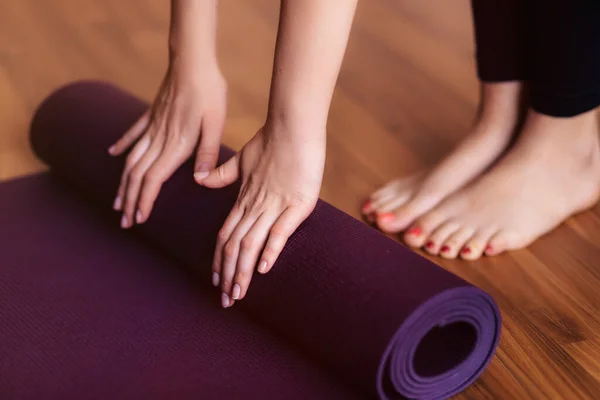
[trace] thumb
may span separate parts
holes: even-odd
[[[238,163],[239,157],[239,153],[217,168],[212,170],[207,176],[203,178],[197,173],[195,175],[196,181],[197,183],[210,188],[221,188],[230,185],[238,179],[239,174]]]
[[[224,120],[219,114],[215,115],[207,114],[202,123],[202,131],[199,145],[197,151],[194,170],[194,177],[198,182],[208,176],[210,171],[214,169],[218,160],[220,149],[220,144]]]

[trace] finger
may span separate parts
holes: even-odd
[[[238,165],[239,157],[239,153],[217,168],[212,170],[207,177],[199,179],[195,174],[196,182],[210,188],[221,188],[231,184],[237,180],[239,173]]]
[[[127,157],[121,178],[119,187],[117,191],[117,195],[114,201],[113,208],[117,211],[121,211],[125,195],[128,182],[128,178],[131,171],[150,147],[151,142],[150,137],[146,135],[137,143]]]
[[[243,217],[237,225],[223,249],[223,259],[221,269],[221,275],[222,279],[221,286],[222,292],[226,294],[233,300],[233,280],[236,273],[236,269],[238,262],[238,258],[241,240],[245,237],[247,233],[257,220],[258,216],[252,212],[247,210]],[[240,288],[236,288],[236,295],[239,297]]]
[[[244,211],[239,206],[235,205],[232,209],[219,232],[218,232],[216,245],[213,260],[213,265],[212,272],[213,270],[212,280],[213,286],[217,287],[221,285],[222,279],[221,275],[222,273],[223,250],[231,235],[244,215]]]
[[[144,176],[152,164],[160,155],[163,147],[160,140],[155,140],[150,146],[148,150],[130,172],[128,178],[124,201],[123,217],[123,222],[125,222],[126,227],[131,227],[136,219],[136,208],[138,197],[144,178]]]
[[[272,268],[283,249],[289,238],[308,215],[300,210],[299,209],[290,207],[285,210],[277,220],[271,229],[269,235],[267,242],[262,254],[261,259],[258,265],[258,272],[264,274],[268,273]]]
[[[210,171],[214,169],[217,163],[220,147],[222,132],[225,118],[219,113],[210,113],[204,116],[202,123],[202,130],[200,142],[198,147],[194,170],[195,172],[195,179],[200,180],[208,176]]]
[[[135,142],[144,132],[147,128],[150,120],[150,110],[148,110],[135,122],[123,136],[108,149],[109,154],[116,156],[121,154]]]
[[[190,156],[194,148],[185,148],[180,145],[181,141],[175,140],[169,140],[161,153],[158,157],[152,164],[144,176],[137,206],[136,219],[137,224],[145,222],[148,218],[162,186],[171,176]]]
[[[266,242],[269,234],[269,231],[277,220],[279,213],[273,212],[264,212],[240,242],[240,251],[236,271],[234,278],[234,284],[231,297],[235,300],[241,300],[246,296],[257,262],[258,257]]]

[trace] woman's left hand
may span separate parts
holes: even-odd
[[[255,268],[263,275],[271,270],[288,239],[300,224],[310,215],[318,200],[325,161],[325,134],[304,135],[267,124],[233,157],[198,183],[210,188],[222,188],[241,178],[241,188],[236,202],[218,235],[213,264],[213,285],[222,287],[222,307],[231,307],[235,300],[241,300],[246,296]]]

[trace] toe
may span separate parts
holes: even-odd
[[[464,247],[465,243],[472,237],[475,231],[473,228],[466,227],[462,227],[452,234],[444,243],[443,248],[445,245],[446,251],[441,252],[441,256],[448,259],[452,259],[456,258],[459,252],[466,253],[470,253],[470,249]]]
[[[392,193],[388,196],[375,199],[369,199],[363,203],[361,211],[368,221],[374,222],[379,214],[388,213],[395,208],[390,204],[398,203],[399,198]]]
[[[511,240],[511,235],[505,231],[501,230],[492,236],[483,252],[488,256],[492,256],[500,254],[505,251],[509,249]]]
[[[425,250],[429,253],[433,255],[437,255],[440,253],[444,253],[450,249],[444,244],[448,237],[449,237],[460,228],[460,225],[454,221],[447,221],[440,225],[429,237],[425,244]]]
[[[397,184],[397,180],[390,182],[371,194],[363,203],[361,207],[361,211],[363,215],[369,215],[373,213],[387,200],[393,196],[393,189]]]
[[[404,235],[404,240],[409,246],[417,248],[425,246],[429,248],[433,248],[433,242],[430,241],[430,237],[435,230],[446,220],[446,216],[434,209],[420,218],[408,229]]]
[[[380,221],[378,220],[379,227],[384,231],[391,233],[399,232],[405,229],[419,217],[429,211],[438,203],[437,199],[432,197],[416,196],[398,208],[393,212],[393,216],[388,213],[383,214],[387,216]]]
[[[472,238],[468,240],[462,249],[460,253],[461,258],[468,260],[475,260],[481,257],[484,253],[489,245],[489,241],[495,232],[492,230],[480,230],[475,233]]]
[[[411,247],[416,248],[421,248],[425,243],[428,237],[424,233],[423,229],[419,225],[414,225],[408,229],[404,235],[404,239],[405,243]]]
[[[398,191],[398,190],[402,183],[402,179],[396,179],[387,183],[371,194],[370,199],[373,201],[379,201],[383,198],[388,197]]]
[[[408,201],[409,201],[412,194],[409,190],[396,192],[394,196],[383,201],[374,206],[375,210],[378,214],[394,213],[398,209],[404,205]]]
[[[409,179],[399,179],[389,183],[371,195],[363,204],[361,208],[362,214],[371,222],[376,221],[378,215],[391,213],[397,208],[401,206],[409,200],[412,194],[413,185],[408,184]]]
[[[409,177],[407,178],[401,178],[393,180],[389,182],[374,192],[369,196],[368,202],[365,203],[365,206],[370,205],[366,203],[370,203],[371,207],[372,208],[366,212],[375,211],[379,207],[386,203],[388,203],[390,199],[397,197],[399,193],[407,191],[406,189],[415,186],[412,184],[415,179],[414,177]]]

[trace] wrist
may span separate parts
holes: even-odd
[[[283,110],[270,110],[267,116],[264,126],[265,133],[269,136],[274,136],[278,138],[291,140],[295,142],[322,142],[326,136],[326,122],[318,118],[312,118],[308,115],[303,115],[297,112],[286,112]]]
[[[326,130],[327,118],[327,110],[322,109],[309,106],[304,107],[298,104],[288,104],[284,106],[277,104],[270,104],[267,115],[265,125],[292,132],[314,132],[315,135],[324,135]]]
[[[170,55],[168,69],[170,75],[174,75],[190,82],[196,81],[203,78],[224,80],[224,78],[217,60],[216,56],[208,54],[194,56],[190,54],[181,54],[175,53]]]
[[[203,66],[210,67],[218,67],[217,55],[215,47],[208,44],[203,45],[200,43],[188,43],[184,40],[181,40],[176,37],[171,37],[169,40],[169,64],[174,67],[183,68],[199,68]]]

